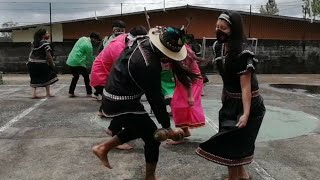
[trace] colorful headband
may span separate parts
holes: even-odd
[[[219,17],[218,19],[222,19],[226,21],[231,25],[232,25],[231,21],[230,20],[230,16],[224,13],[222,13]]]

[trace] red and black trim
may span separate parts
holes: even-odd
[[[193,124],[187,123],[175,124],[176,127],[183,128],[187,127],[191,129],[193,128],[197,128],[205,126],[205,122],[201,123]]]
[[[243,158],[235,160],[228,159],[217,156],[209,153],[205,151],[199,147],[198,147],[196,151],[197,154],[202,157],[208,160],[216,163],[221,165],[230,166],[237,166],[250,164],[253,160],[253,155],[248,157]]]

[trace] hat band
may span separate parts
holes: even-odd
[[[159,37],[160,41],[165,47],[171,51],[175,52],[179,52],[181,50],[182,46],[175,46],[173,45],[169,42],[164,40],[162,32],[161,34],[160,32]]]

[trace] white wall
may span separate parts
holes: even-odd
[[[33,36],[36,31],[41,28],[44,28],[48,30],[49,33],[50,31],[50,27],[48,26],[38,26],[40,27],[30,28],[29,28],[25,30],[13,30],[12,33],[12,38],[13,42],[32,42],[33,40]],[[52,41],[55,42],[63,42],[63,31],[62,24],[55,24],[53,25],[52,26]]]

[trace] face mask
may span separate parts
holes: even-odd
[[[43,38],[43,39],[48,40],[49,40],[50,36],[49,35],[45,35]]]
[[[217,39],[219,43],[226,43],[229,39],[229,35],[226,33],[220,30],[217,30],[216,35]]]

